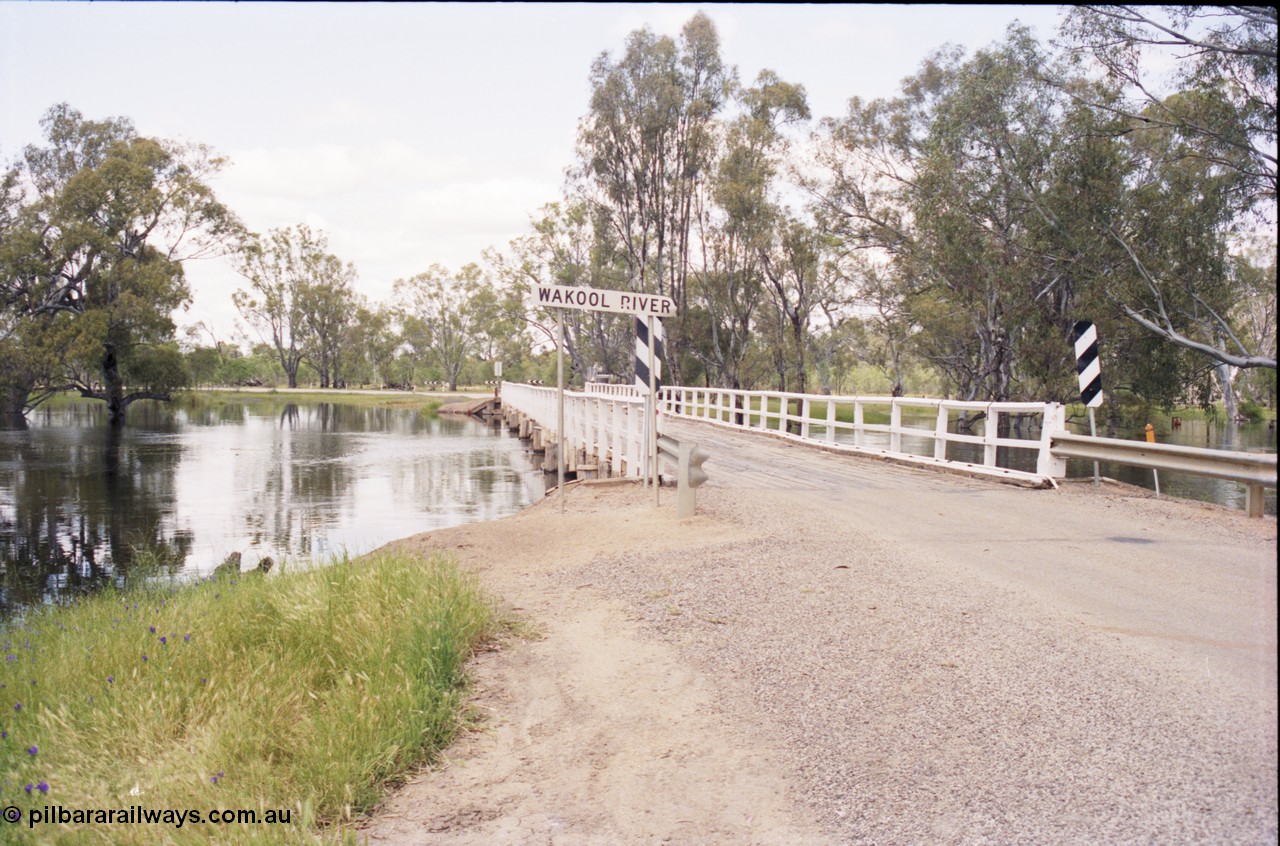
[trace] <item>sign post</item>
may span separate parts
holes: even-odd
[[[647,317],[650,341],[648,367],[649,373],[649,397],[646,402],[647,460],[649,467],[643,469],[646,480],[651,472],[657,501],[657,481],[656,394],[653,346],[656,341],[653,332],[656,318],[675,314],[675,301],[669,297],[613,290],[604,290],[582,287],[534,284],[526,300],[526,304],[535,307],[555,308],[557,312],[557,421],[558,483],[561,514],[564,510],[564,490],[565,452],[563,351],[564,341],[563,310],[567,308],[629,314]]]
[[[562,515],[565,509],[564,498],[565,454],[564,411],[564,381],[563,362],[564,328],[563,310],[559,309],[557,313],[558,339],[557,344],[557,393],[558,397],[557,412],[557,470],[559,510]]]
[[[647,446],[648,450],[654,490],[654,497],[655,507],[660,506],[660,485],[657,449],[656,416],[656,379],[654,358],[657,339],[655,332],[655,318],[651,316],[647,320],[650,342],[648,349],[648,360],[649,388],[646,406],[648,410],[646,415],[650,436]]]
[[[659,504],[659,492],[660,468],[658,462],[656,419],[657,392],[662,386],[661,375],[664,335],[661,320],[653,316],[643,318],[636,316],[635,321],[635,350],[634,367],[636,388],[646,395],[645,420],[642,431],[645,445],[645,459],[643,472],[646,486],[652,479],[655,489],[655,505]]]

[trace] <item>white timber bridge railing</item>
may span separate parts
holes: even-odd
[[[1246,511],[1252,516],[1262,515],[1262,489],[1277,487],[1277,455],[1212,450],[1076,435],[1067,431],[1065,407],[1058,403],[988,403],[905,397],[839,396],[674,386],[661,389],[657,405],[659,433],[665,417],[697,420],[723,427],[760,432],[837,451],[862,454],[1042,486],[1053,486],[1066,476],[1066,459],[1071,457],[1198,474],[1237,481],[1247,486]],[[641,476],[644,471],[643,393],[631,385],[587,383],[583,392],[566,392],[565,409],[569,465],[595,462],[600,475]],[[502,406],[530,419],[555,442],[556,390],[503,382]],[[982,420],[981,434],[956,431],[962,415],[967,421]],[[998,464],[1018,464],[1025,469],[1012,469]],[[1003,457],[1000,450],[1015,451]]]
[[[1050,433],[1065,429],[1065,408],[1059,403],[1010,403],[966,402],[924,398],[821,395],[708,388],[670,387],[661,391],[659,407],[663,414],[746,430],[759,431],[840,451],[860,453],[1048,486],[1066,474],[1065,460],[1051,454]],[[997,466],[1000,448],[1023,451],[1035,460],[1020,462],[1035,470],[1018,470]],[[983,434],[951,432],[951,422],[961,415],[983,418]],[[952,445],[971,444],[981,448],[981,460],[958,457]],[[867,422],[874,414],[887,423]],[[927,411],[922,422],[919,410]],[[1028,431],[1031,437],[1015,436]]]
[[[535,440],[535,449],[546,449],[545,469],[555,470],[557,460],[548,445],[558,449],[565,444],[566,470],[583,476],[583,470],[593,471],[601,477],[610,476],[642,477],[645,465],[644,399],[637,390],[624,385],[611,385],[605,387],[623,389],[615,393],[565,391],[564,415],[566,435],[562,440],[556,430],[557,410],[557,389],[503,382],[500,391],[503,413],[510,428],[521,428],[520,434]]]

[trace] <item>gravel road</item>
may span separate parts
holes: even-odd
[[[368,830],[371,842],[512,843],[1172,844],[1277,842],[1276,524],[1196,503],[1158,500],[1131,489],[1083,486],[1033,491],[864,460],[839,459],[798,446],[692,429],[713,451],[696,518],[675,521],[669,492],[661,509],[639,488],[574,487],[562,517],[548,501],[506,521],[412,538],[409,545],[451,549],[546,636],[505,668],[479,669],[480,689],[493,691],[496,745],[460,752],[466,764],[437,768],[411,787]],[[658,688],[672,743],[686,752],[679,768],[723,773],[702,782],[685,771],[670,788],[620,792],[630,776],[647,783],[646,687]],[[596,702],[567,727],[529,717],[529,709],[628,653],[641,657],[580,695]],[[593,747],[573,746],[602,728],[591,720],[633,727],[608,734],[608,788],[565,763]],[[462,791],[465,806],[489,809],[469,821],[446,818],[444,790]],[[733,824],[752,806],[761,807],[777,799],[764,827]],[[515,723],[545,727],[549,745],[521,741]],[[757,771],[740,796],[724,782],[745,766]],[[491,778],[511,756],[527,758],[513,792],[511,772]],[[414,832],[443,819],[432,839],[413,841]],[[711,803],[696,794],[709,782],[722,786]],[[623,754],[633,734],[640,754]],[[577,655],[557,664],[549,654]],[[532,668],[551,679],[520,675]]]

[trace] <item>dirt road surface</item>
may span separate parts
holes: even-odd
[[[475,659],[472,708],[483,718],[431,768],[412,778],[357,834],[372,844],[679,844],[1275,843],[1277,838],[1276,521],[1111,486],[1035,491],[817,451],[793,444],[689,424],[677,431],[712,451],[696,517],[678,522],[669,489],[656,509],[652,493],[633,485],[570,487],[563,516],[552,498],[505,520],[424,534],[399,542],[411,548],[449,550],[524,624],[529,633]]]

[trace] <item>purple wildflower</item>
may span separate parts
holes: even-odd
[[[113,684],[114,682],[114,676],[110,674],[107,678],[107,680],[109,684]]]
[[[22,709],[22,703],[16,701],[13,707],[14,707],[15,712],[20,712]]]
[[[191,633],[186,633],[183,638],[184,642],[189,642],[191,638]]]
[[[47,782],[42,779],[35,787],[41,792],[47,794],[49,790],[49,786]]]
[[[161,644],[167,644],[167,638],[164,636],[160,636],[159,640]]]
[[[38,752],[38,746],[34,745],[26,750],[28,754],[32,756],[36,756]]]
[[[142,661],[146,662],[147,660],[148,662],[148,656],[145,654],[143,654],[142,657]]]
[[[153,626],[149,626],[149,631],[150,633],[154,633],[156,632],[156,628],[153,624]]]
[[[26,793],[30,794],[35,787],[29,783],[25,785],[24,789]]]

